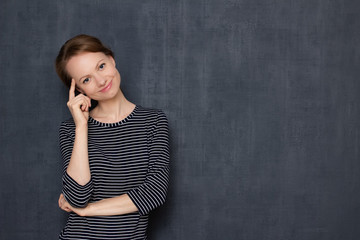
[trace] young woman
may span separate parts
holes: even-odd
[[[146,233],[149,212],[164,203],[168,186],[169,174],[169,145],[168,122],[163,110],[146,108],[128,101],[120,89],[121,78],[116,66],[113,53],[96,38],[88,35],[79,35],[65,42],[56,59],[56,72],[69,89],[69,98],[67,105],[73,118],[62,122],[59,130],[60,148],[64,163],[63,174],[63,189],[58,201],[59,208],[70,213],[66,226],[60,233],[59,239],[146,239]],[[92,100],[96,100],[97,104],[90,112]]]

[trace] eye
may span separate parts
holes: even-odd
[[[105,63],[102,63],[99,67],[100,71],[101,70],[105,68]]]
[[[87,83],[90,79],[91,78],[85,78],[83,81],[83,83]]]

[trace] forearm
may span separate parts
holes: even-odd
[[[68,175],[72,177],[78,184],[83,185],[87,184],[91,178],[89,162],[88,157],[88,128],[86,123],[80,126],[76,126],[75,133],[75,138],[71,157],[66,171],[67,171]]]
[[[122,195],[111,198],[101,200],[97,202],[91,203],[89,203],[84,212],[85,217],[86,216],[104,216],[121,215],[136,212],[139,210],[137,208],[126,193]]]

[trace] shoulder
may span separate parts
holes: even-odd
[[[69,119],[62,121],[59,127],[59,132],[60,134],[65,133],[69,134],[69,133],[74,131],[75,129],[75,124],[73,120],[73,118],[69,118]]]
[[[154,136],[155,133],[160,131],[167,132],[168,132],[168,130],[169,126],[167,117],[165,113],[162,109],[152,108],[147,108],[139,106],[138,108],[138,112],[137,116],[142,116],[142,121],[145,121],[145,123],[149,132],[149,136]]]
[[[143,117],[150,121],[154,122],[165,121],[167,122],[167,117],[165,113],[162,109],[153,108],[145,107],[138,105],[137,104],[137,109],[138,115]]]
[[[61,122],[60,127],[74,127],[75,125],[75,124],[73,120],[73,118],[68,118],[70,119],[67,119]]]

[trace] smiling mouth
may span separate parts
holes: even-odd
[[[112,79],[109,84],[104,88],[101,90],[99,91],[101,92],[105,92],[109,90],[111,88],[112,84]]]

